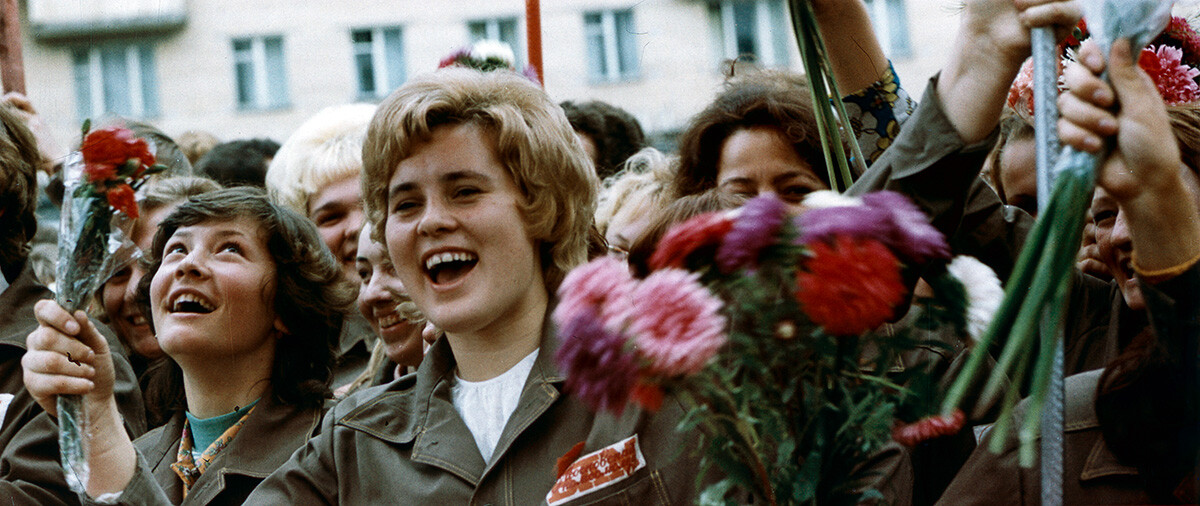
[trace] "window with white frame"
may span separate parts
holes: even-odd
[[[508,44],[515,56],[515,65],[518,69],[524,66],[524,51],[522,41],[518,31],[518,22],[516,17],[498,18],[472,21],[468,22],[468,29],[472,43],[484,40],[499,41]]]
[[[788,21],[788,13],[782,0],[723,0],[709,4],[709,10],[715,29],[716,46],[720,48],[719,61],[735,60],[752,62],[762,66],[785,66],[789,63],[788,52],[794,38]]]
[[[248,110],[281,108],[289,105],[284,59],[283,40],[281,36],[235,38],[232,42],[234,59],[237,101],[239,108]]]
[[[159,107],[153,46],[147,44],[105,44],[73,50],[73,58],[77,111],[80,118],[93,118],[109,113],[131,118],[144,118],[159,115]]]
[[[371,99],[383,97],[402,84],[406,77],[401,28],[397,27],[352,30],[351,35],[359,97],[363,99]]]
[[[614,82],[631,80],[637,77],[639,69],[635,29],[632,9],[589,12],[584,14],[586,43],[590,78],[597,82]]]
[[[904,0],[866,0],[866,4],[870,13],[875,30],[886,55],[890,58],[903,58],[912,56],[912,48],[908,29],[907,16]]]

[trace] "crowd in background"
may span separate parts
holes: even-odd
[[[410,80],[380,103],[335,105],[311,117],[281,143],[268,139],[221,140],[206,132],[186,132],[173,139],[149,124],[112,118],[152,144],[156,160],[168,166],[139,191],[140,216],[122,232],[142,253],[113,272],[82,312],[71,314],[53,302],[59,219],[67,141],[52,139],[28,99],[9,93],[0,109],[0,456],[0,499],[13,504],[375,504],[692,504],[697,483],[717,480],[699,473],[696,435],[675,431],[683,413],[669,401],[657,412],[596,413],[567,392],[553,360],[555,290],[573,266],[610,254],[641,278],[654,270],[649,260],[668,227],[706,212],[733,209],[752,197],[772,195],[798,216],[831,187],[810,91],[805,77],[777,70],[738,71],[681,132],[677,154],[651,149],[637,120],[617,104],[557,100],[517,69],[482,70],[454,63]],[[1195,503],[1200,425],[1196,363],[1200,321],[1200,100],[1167,100],[1128,44],[1117,43],[1109,56],[1084,43],[1064,73],[1059,132],[1064,143],[1090,153],[1113,147],[1100,172],[1065,316],[1067,395],[1063,490],[1068,504]],[[958,254],[975,256],[1006,281],[1038,211],[1031,122],[1018,91],[1031,28],[1050,26],[1064,39],[1079,25],[1079,7],[1071,0],[967,0],[946,65],[929,83],[902,83],[877,42],[863,0],[812,0],[852,128],[868,168],[845,193],[896,190],[916,203]],[[996,455],[984,449],[992,414],[974,415],[958,435],[880,455],[870,484],[891,504],[1028,504],[1040,501],[1038,471],[1018,466],[1015,444]],[[71,491],[59,466],[55,398],[81,394],[93,429],[88,433],[90,476],[82,492]],[[561,459],[629,444],[639,449],[629,476],[590,490],[562,492]],[[967,335],[941,334],[942,348],[902,366],[952,372],[970,347]],[[931,288],[915,275],[910,283],[915,313]],[[1200,56],[1200,35],[1178,65]],[[888,325],[911,325],[904,313]]]

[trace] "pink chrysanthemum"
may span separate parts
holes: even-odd
[[[775,242],[777,233],[785,218],[786,206],[772,194],[754,197],[743,205],[731,228],[717,249],[715,260],[723,273],[729,273],[741,268],[753,268],[757,263],[758,255],[763,248]]]
[[[812,256],[797,274],[797,297],[805,313],[828,333],[834,335],[855,335],[876,328],[893,316],[896,306],[903,302],[906,291],[901,279],[898,261],[888,248],[878,241],[837,236],[832,244],[822,241],[811,244]]]
[[[559,301],[553,313],[554,320],[560,327],[572,321],[581,315],[596,314],[606,327],[615,332],[620,332],[624,326],[623,320],[632,302],[630,295],[636,282],[624,263],[611,257],[601,257],[574,269],[565,278],[558,290]]]
[[[1194,67],[1200,65],[1200,36],[1185,18],[1177,16],[1173,16],[1165,29],[1152,43],[1156,45],[1173,45],[1183,50],[1182,62]]]
[[[653,273],[638,285],[633,294],[634,300],[644,301],[631,307],[629,332],[633,335],[639,354],[648,361],[647,370],[650,374],[665,377],[681,376],[695,373],[702,369],[725,343],[725,318],[720,314],[721,302],[699,283],[698,275],[679,269],[662,269]]]
[[[1183,51],[1178,48],[1167,45],[1156,47],[1150,46],[1143,50],[1139,59],[1139,66],[1148,73],[1155,83],[1165,103],[1169,105],[1179,105],[1200,100],[1200,88],[1195,79],[1200,73],[1197,69],[1182,62]]]
[[[659,269],[669,267],[683,268],[688,257],[697,250],[704,247],[718,245],[732,228],[733,221],[729,214],[724,212],[711,212],[696,216],[669,229],[659,242],[649,261],[651,269]]]
[[[582,311],[566,322],[560,322],[558,329],[561,343],[555,358],[561,372],[566,375],[564,388],[596,411],[609,411],[620,415],[628,403],[640,375],[636,356],[627,350],[627,339],[622,335],[607,328],[597,315]]]

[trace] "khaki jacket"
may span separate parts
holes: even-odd
[[[16,504],[40,505],[77,503],[76,495],[67,488],[59,459],[58,427],[55,419],[46,414],[25,389],[20,361],[26,350],[26,337],[38,327],[33,311],[34,304],[43,299],[53,299],[53,294],[34,279],[32,270],[27,264],[20,274],[0,296],[0,396],[7,401],[7,408],[0,411],[0,499],[5,505]],[[115,377],[114,394],[128,433],[133,437],[141,436],[147,429],[142,395],[132,369],[122,353],[123,348],[108,328],[98,323],[97,327],[106,338],[113,353]]]
[[[1122,504],[1152,504],[1151,498],[1141,489],[1136,468],[1121,464],[1106,446],[1094,409],[1095,393],[1102,369],[1067,377],[1065,384],[1065,412],[1063,442],[1064,448],[1063,461],[1064,469],[1063,492],[1064,505]],[[1036,465],[1029,469],[1019,467],[1018,447],[1015,436],[1011,437],[1000,454],[991,454],[986,447],[993,434],[989,434],[967,462],[959,475],[945,492],[938,504],[950,506],[989,505],[1041,505],[1040,466]]]
[[[185,417],[181,412],[174,416],[165,426],[154,429],[135,441],[138,452],[138,470],[115,504],[142,505],[235,505],[242,504],[255,487],[282,464],[319,429],[322,409],[304,409],[277,404],[268,393],[262,399],[232,441],[213,461],[189,492],[185,501],[182,497],[182,482],[169,465],[176,463]],[[86,504],[97,504],[89,499]]]
[[[1109,449],[1095,410],[1097,388],[1103,370],[1094,370],[1066,378],[1063,443],[1063,504],[1096,505],[1149,504],[1155,502],[1145,490],[1137,468],[1122,463]],[[1040,505],[1040,466],[1025,469],[1018,466],[1018,448],[1014,438],[1010,438],[1001,454],[992,454],[985,448],[987,440],[976,450],[938,504],[953,505]],[[1154,332],[1159,340],[1197,340],[1200,336],[1200,265],[1193,265],[1190,270],[1175,278],[1155,285],[1142,281],[1141,286],[1153,325],[1143,326],[1143,332]],[[1190,487],[1183,487],[1175,491],[1185,497]],[[1022,417],[1023,405],[1018,405],[1018,418]],[[1114,322],[1113,327],[1128,326]],[[1019,427],[1021,422],[1017,420],[1013,425]]]
[[[456,364],[445,338],[431,348],[417,372],[384,386],[363,390],[345,398],[326,416],[320,436],[313,439],[251,495],[248,504],[465,504],[524,505],[546,504],[548,492],[556,485],[556,462],[579,443],[584,443],[583,456],[617,443],[619,449],[638,449],[646,464],[623,479],[611,481],[606,488],[592,488],[566,504],[694,504],[700,451],[695,437],[674,430],[683,412],[679,403],[668,400],[656,415],[630,408],[620,417],[594,413],[577,399],[563,394],[564,378],[553,364],[556,339],[549,323],[539,353],[516,408],[507,423],[490,462],[484,462],[472,436],[452,404],[450,390]]]

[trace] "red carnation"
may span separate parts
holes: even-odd
[[[956,434],[964,426],[965,416],[961,410],[956,409],[952,414],[927,417],[910,424],[897,424],[892,431],[893,439],[904,446],[913,447],[920,443],[940,437]]]
[[[696,216],[671,228],[659,242],[655,251],[649,261],[650,267],[655,270],[667,267],[683,268],[688,257],[697,250],[705,246],[717,246],[728,232],[732,229],[734,221],[728,213],[722,212],[711,212]]]
[[[116,178],[116,166],[107,164],[86,163],[84,170],[84,175],[89,183],[97,183],[107,181]]]
[[[81,152],[86,164],[91,165],[95,164],[110,165],[115,168],[124,164],[131,158],[138,158],[142,166],[153,165],[156,161],[145,140],[136,137],[132,131],[126,128],[114,126],[92,131],[85,138],[81,147]]]
[[[126,184],[120,184],[110,188],[105,192],[109,203],[114,209],[123,213],[130,218],[138,218],[138,208],[135,197],[134,191],[130,185]]]
[[[656,412],[661,408],[664,398],[664,392],[659,386],[645,383],[639,383],[633,387],[630,395],[632,400],[638,402],[642,407],[651,412]]]
[[[812,256],[797,274],[797,297],[807,315],[828,333],[835,335],[855,335],[876,328],[893,316],[895,307],[904,300],[906,292],[900,273],[900,263],[890,250],[880,242],[868,239],[857,240],[844,236],[837,236],[833,245],[822,241],[811,245]]]

